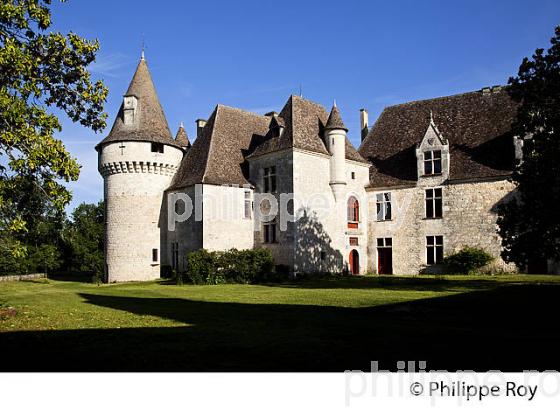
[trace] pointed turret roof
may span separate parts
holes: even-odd
[[[175,142],[182,147],[187,147],[188,149],[191,145],[187,134],[184,128],[183,123],[181,123],[178,130],[175,138]]]
[[[334,102],[325,127],[326,130],[335,129],[340,129],[344,130],[348,133],[348,130],[342,121],[340,113],[336,105],[336,102]]]
[[[137,105],[135,119],[134,123],[130,125],[125,125],[124,120],[124,102],[121,106],[112,128],[108,136],[99,143],[98,146],[109,142],[126,141],[139,141],[158,142],[170,145],[178,146],[172,136],[154,85],[145,59],[141,58],[134,75],[124,96],[133,96],[137,98]]]

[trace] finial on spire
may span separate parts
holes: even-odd
[[[333,99],[333,107],[337,107],[336,100],[337,99]]]
[[[180,128],[184,128],[184,124],[182,120],[180,123]]]
[[[299,89],[299,97],[302,98],[303,98],[302,85],[300,82]]]
[[[333,104],[333,106],[330,113],[326,123],[325,128],[326,130],[333,129],[345,130],[347,132],[348,130],[344,124],[340,115],[340,113],[336,105],[336,101],[334,99]]]
[[[142,35],[141,53],[141,60],[145,60],[145,42],[144,35]]]

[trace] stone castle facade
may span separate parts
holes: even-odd
[[[211,250],[270,248],[277,264],[293,273],[349,271],[353,274],[408,274],[437,271],[444,256],[465,246],[480,246],[496,257],[497,269],[514,269],[500,259],[500,239],[496,230],[497,206],[512,195],[513,187],[507,180],[515,164],[515,140],[510,130],[517,106],[500,87],[459,95],[408,103],[386,108],[371,128],[365,110],[360,111],[362,143],[357,151],[348,140],[346,127],[335,104],[328,113],[322,105],[291,95],[281,111],[260,115],[218,104],[207,120],[197,120],[197,136],[192,146],[182,125],[173,139],[144,58],[141,59],[109,135],[98,144],[99,170],[104,179],[106,215],[106,273],[109,282],[157,279],[164,265],[181,272],[187,269],[186,253],[203,248]],[[273,218],[274,203],[286,213]]]

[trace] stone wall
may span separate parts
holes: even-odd
[[[330,184],[330,157],[303,151],[294,150],[294,192],[296,199],[296,211],[299,218],[296,223],[294,271],[299,272],[330,271],[337,272],[348,268],[349,256],[353,248],[359,253],[360,272],[365,273],[367,265],[367,240],[368,218],[366,205],[360,208],[360,221],[357,229],[348,229],[347,224],[347,203],[350,196],[356,197],[361,204],[365,204],[367,196],[364,188],[369,181],[368,165],[347,160],[345,164],[345,185],[338,185],[337,199]],[[359,239],[357,245],[350,246],[350,237]]]
[[[210,250],[228,250],[232,248],[243,249],[252,249],[254,244],[253,235],[253,223],[252,214],[250,218],[245,218],[244,213],[244,192],[250,187],[226,186],[211,185],[205,184],[202,188],[203,198],[202,202],[203,206],[203,248]]]
[[[14,275],[10,275],[0,276],[0,282],[17,281],[33,280],[46,278],[47,276],[46,274],[42,273],[38,273],[36,274]]]
[[[168,212],[167,202],[171,192],[167,192],[165,200],[165,206],[162,207],[164,216],[161,221],[160,225],[165,228],[161,230],[166,234],[162,242],[165,243],[166,257],[165,264],[172,266],[172,243],[178,243],[178,270],[182,272],[187,269],[187,253],[203,248],[203,243],[202,234],[203,230],[202,221],[198,221],[193,217],[190,218],[185,221],[176,222],[173,229],[169,229],[167,220]],[[193,216],[196,204],[196,187],[192,186],[173,192],[186,194],[189,198],[193,207]],[[181,208],[178,213],[182,214],[183,209]]]
[[[264,168],[274,166],[276,167],[276,176],[277,191],[274,195],[279,204],[280,200],[280,193],[289,193],[293,192],[293,154],[291,150],[286,150],[250,159],[249,166],[249,171],[251,183],[255,186],[255,191],[259,193],[264,192]],[[277,243],[264,243],[264,235],[261,222],[254,218],[253,226],[254,230],[253,235],[255,247],[269,249],[271,252],[277,264],[286,265],[293,269],[294,259],[294,243],[295,237],[293,223],[288,223],[283,231],[278,223],[277,236]],[[290,213],[293,213],[293,207],[289,207]]]
[[[398,275],[416,274],[425,269],[427,261],[426,250],[426,235],[443,235],[445,256],[466,246],[476,246],[484,249],[496,258],[495,267],[504,270],[515,270],[514,266],[505,263],[500,257],[501,241],[497,231],[497,206],[503,201],[508,199],[514,186],[506,180],[497,181],[489,181],[450,183],[432,187],[441,187],[443,196],[443,217],[439,219],[425,219],[425,191],[427,184],[423,181],[424,186],[399,189],[373,190],[368,192],[369,197],[368,204],[370,217],[369,226],[369,243],[368,252],[371,262],[368,270],[377,274],[377,251],[376,242],[377,238],[392,237],[393,273]],[[391,221],[376,221],[376,193],[391,192],[393,217]],[[427,272],[437,272],[438,267],[428,267]]]
[[[161,250],[161,233],[159,227],[164,190],[168,187],[175,172],[183,156],[183,152],[175,147],[165,146],[164,153],[151,153],[151,142],[117,142],[104,145],[99,156],[99,170],[104,178],[105,220],[105,252],[107,277],[109,282],[152,280],[160,277],[160,263],[166,252]],[[157,249],[157,261],[153,261],[153,249]]]

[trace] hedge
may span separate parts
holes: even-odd
[[[224,252],[220,251],[211,252],[205,249],[202,249],[188,253],[187,258],[187,277],[189,281],[195,284],[203,284],[240,283],[244,284],[255,283],[272,280],[274,276],[274,260],[269,250],[264,249],[242,250],[233,249]]]

